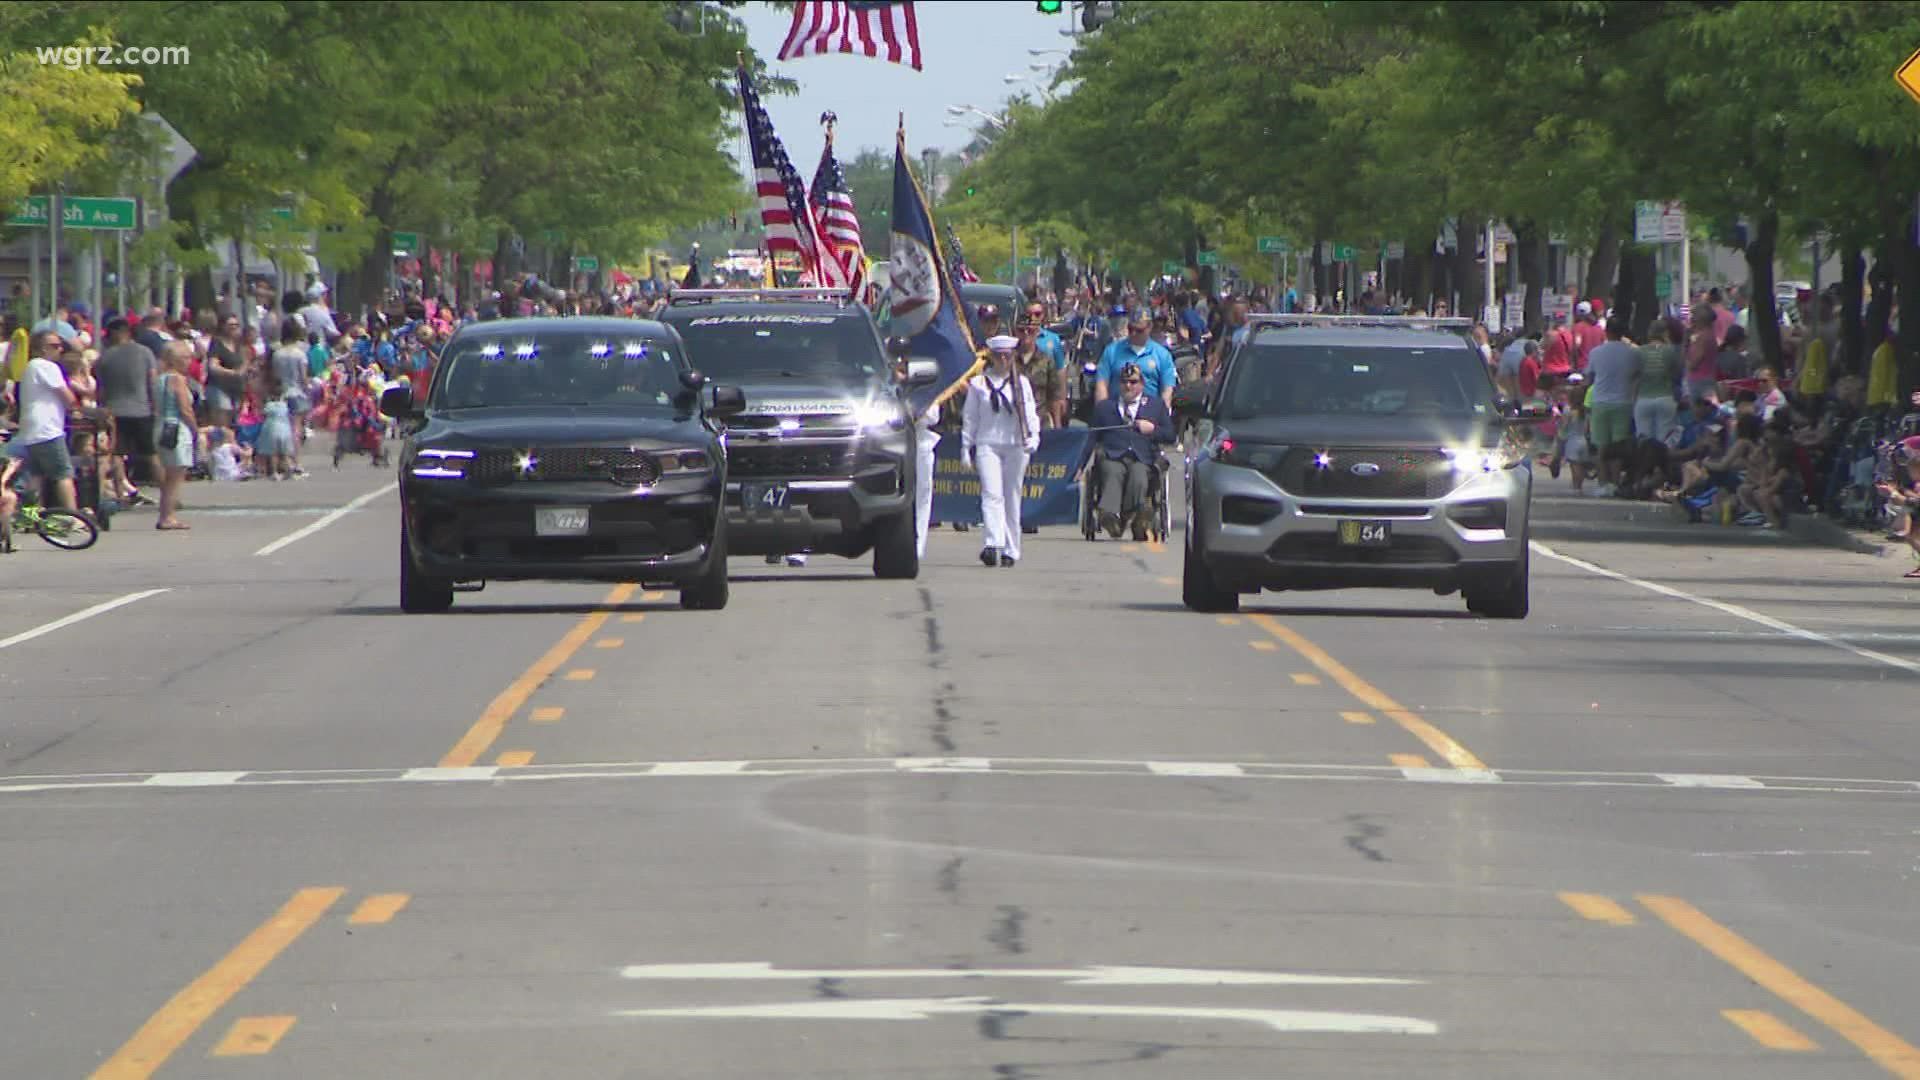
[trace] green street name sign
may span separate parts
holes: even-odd
[[[397,231],[392,234],[392,245],[393,254],[397,256],[405,256],[415,254],[421,250],[419,234],[412,232],[401,232]]]
[[[1336,262],[1352,262],[1356,256],[1356,249],[1354,245],[1334,242],[1332,246],[1332,259]]]
[[[1291,253],[1291,246],[1288,238],[1275,236],[1263,236],[1258,238],[1257,249],[1260,254],[1286,255]]]
[[[136,228],[137,201],[133,198],[72,196],[62,199],[63,228],[129,231]],[[51,209],[50,196],[30,196],[22,201],[6,222],[13,226],[42,227],[48,225]]]
[[[575,269],[586,274],[599,271],[599,260],[594,256],[579,256],[574,259]]]
[[[1220,266],[1220,256],[1217,250],[1198,251],[1196,261],[1198,266]]]
[[[1024,269],[1034,269],[1039,268],[1042,264],[1042,259],[1037,256],[1023,256],[1020,260],[1020,266]]]
[[[1184,265],[1177,261],[1168,260],[1163,262],[1162,267],[1162,273],[1168,275],[1174,275],[1183,274],[1185,269]]]

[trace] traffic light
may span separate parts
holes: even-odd
[[[965,196],[971,198],[976,194],[976,185],[970,184],[965,187],[964,192]]]
[[[1036,0],[1036,10],[1043,15],[1055,15],[1060,13],[1064,6],[1062,0]]]
[[[1083,31],[1091,33],[1097,31],[1114,18],[1116,11],[1116,0],[1090,0],[1082,6],[1081,22]]]

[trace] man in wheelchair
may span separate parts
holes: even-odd
[[[1121,392],[1096,403],[1089,426],[1096,432],[1090,450],[1100,526],[1113,538],[1119,538],[1125,524],[1129,524],[1136,542],[1148,538],[1149,493],[1154,471],[1162,465],[1161,447],[1173,444],[1176,435],[1170,411],[1159,396],[1145,394],[1142,372],[1136,364],[1127,361],[1116,375]]]

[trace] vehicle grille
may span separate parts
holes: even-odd
[[[728,449],[728,470],[730,478],[791,477],[809,478],[853,476],[858,471],[860,456],[857,444],[757,446],[732,441]]]
[[[531,460],[530,468],[521,467],[522,451],[493,449],[479,451],[469,468],[471,478],[477,483],[540,482],[605,482],[623,486],[645,486],[659,481],[660,469],[652,455],[626,448],[538,448],[524,452]]]
[[[1388,548],[1362,548],[1339,545],[1337,534],[1329,532],[1301,532],[1284,535],[1270,547],[1268,555],[1276,560],[1334,563],[1357,565],[1416,565],[1449,564],[1457,562],[1457,555],[1445,542],[1431,537],[1394,535]]]
[[[1324,470],[1314,464],[1319,451],[1298,447],[1289,450],[1278,467],[1268,474],[1285,492],[1304,498],[1437,499],[1446,496],[1455,486],[1451,462],[1440,451],[1338,448],[1326,451],[1331,463]],[[1374,475],[1356,475],[1353,466],[1368,462],[1380,468]]]

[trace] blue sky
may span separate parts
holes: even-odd
[[[792,160],[808,175],[820,149],[819,114],[830,109],[839,116],[835,145],[843,161],[867,146],[891,151],[899,112],[905,111],[909,147],[916,152],[928,146],[957,151],[970,140],[970,129],[946,126],[948,104],[970,104],[994,112],[1021,89],[1003,81],[1009,73],[1046,75],[1029,69],[1032,63],[1064,61],[1064,55],[1032,56],[1028,49],[1066,50],[1072,42],[1058,32],[1069,25],[1065,15],[1041,16],[1031,0],[921,0],[915,7],[923,56],[923,71],[862,57],[835,55],[811,56],[783,63],[774,59],[791,23],[791,15],[763,3],[750,4],[733,12],[746,25],[753,50],[768,61],[775,73],[798,81],[799,94],[768,96],[764,101]]]

